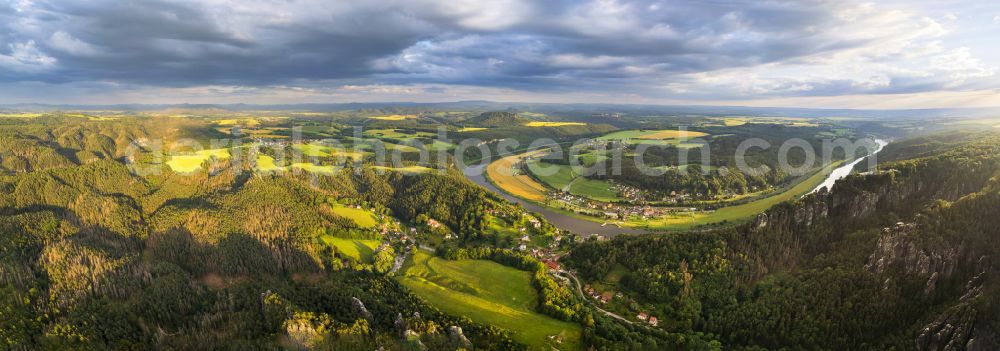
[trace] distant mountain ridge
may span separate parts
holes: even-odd
[[[421,103],[417,102],[323,103],[281,104],[108,104],[101,105],[73,104],[45,104],[29,103],[0,105],[0,110],[40,111],[81,110],[155,111],[174,108],[187,109],[223,109],[233,111],[267,110],[272,111],[320,111],[330,112],[347,110],[389,108],[403,108],[423,110],[502,111],[531,111],[547,113],[560,112],[609,112],[638,115],[675,115],[740,116],[839,117],[877,118],[908,118],[1000,117],[1000,107],[992,108],[951,108],[880,110],[874,109],[833,109],[778,107],[720,106],[700,105],[664,105],[577,103],[530,103],[479,101],[458,101],[452,102]]]

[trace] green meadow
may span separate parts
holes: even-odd
[[[377,219],[373,213],[363,209],[358,209],[337,204],[332,207],[333,214],[350,219],[356,223],[359,227],[366,228],[374,227],[377,223]]]
[[[375,139],[367,139],[351,137],[344,138],[360,149],[366,150],[370,150],[374,149],[376,144],[381,143],[386,150],[397,150],[401,152],[417,152],[420,150],[412,146],[395,144]]]
[[[230,158],[230,154],[229,149],[210,149],[197,151],[191,154],[177,155],[172,155],[166,163],[174,172],[183,173],[190,173],[200,169],[202,164],[213,157],[221,160]]]
[[[566,189],[578,175],[573,170],[571,166],[565,165],[560,165],[542,162],[536,160],[528,163],[528,169],[535,177],[551,188],[561,190]]]
[[[570,185],[569,193],[576,195],[585,197],[600,201],[610,202],[615,201],[620,199],[616,191],[611,190],[609,183],[605,181],[589,179],[584,177],[577,177]]]
[[[537,161],[533,161],[528,164],[528,168],[532,175],[550,188],[562,191],[567,191],[571,194],[588,198],[595,200],[608,202],[619,200],[617,193],[611,189],[611,185],[605,181],[589,179],[581,176],[574,170],[572,166],[551,164]]]
[[[256,161],[256,167],[259,171],[266,172],[284,171],[288,169],[285,167],[277,166],[273,157],[266,155],[258,155]]]
[[[529,346],[532,350],[577,350],[581,348],[581,329],[579,325],[562,321],[534,312],[537,301],[536,293],[531,284],[531,274],[490,261],[478,260],[451,261],[432,256],[424,251],[417,251],[406,263],[397,279],[412,292],[439,309],[450,314],[467,317],[478,323],[494,325],[511,331],[514,339]],[[563,343],[557,343],[548,337],[558,335],[563,338]]]
[[[343,256],[352,258],[360,262],[367,263],[373,262],[374,252],[382,242],[375,240],[360,240],[340,238],[329,235],[324,235],[319,238],[323,243],[334,248],[337,253]]]

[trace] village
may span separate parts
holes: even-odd
[[[602,202],[571,194],[567,192],[559,191],[553,191],[548,194],[549,198],[557,201],[564,205],[563,208],[581,214],[613,220],[624,220],[632,218],[639,219],[647,219],[661,217],[669,214],[681,212],[692,212],[700,210],[693,207],[671,207],[653,206],[646,204],[634,204],[630,202]],[[676,199],[684,199],[688,197],[687,195],[677,195]]]

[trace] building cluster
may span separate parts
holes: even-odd
[[[652,326],[658,326],[658,321],[657,317],[653,316],[648,316],[645,312],[641,312],[637,315],[637,319],[641,321],[645,322]]]
[[[603,304],[606,304],[611,301],[613,294],[612,292],[599,292],[594,289],[589,285],[584,286],[584,292],[589,296],[595,300]]]

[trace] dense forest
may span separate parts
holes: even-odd
[[[752,222],[739,227],[708,232],[618,238],[607,242],[589,242],[576,247],[563,261],[577,269],[584,280],[600,280],[619,266],[627,271],[619,286],[651,307],[651,312],[670,322],[666,329],[676,332],[702,332],[714,335],[730,348],[857,349],[986,350],[1000,343],[1000,297],[996,280],[998,251],[995,243],[1000,226],[995,214],[999,205],[1000,139],[996,135],[959,133],[922,138],[891,145],[875,174],[849,176],[830,192],[823,192],[771,209]]]

